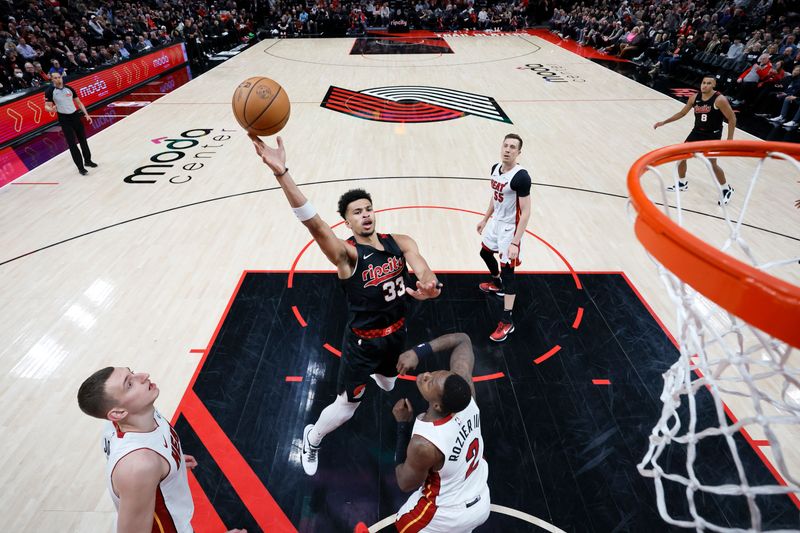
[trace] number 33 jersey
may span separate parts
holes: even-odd
[[[418,417],[415,422],[412,435],[419,435],[434,444],[444,456],[444,465],[438,472],[431,470],[424,484],[412,498],[421,496],[426,498],[438,507],[444,507],[468,503],[481,495],[487,487],[488,465],[483,457],[484,447],[480,425],[480,411],[473,397],[464,410],[433,422],[426,422]]]
[[[368,330],[388,327],[406,316],[406,294],[407,268],[403,254],[394,238],[389,234],[378,234],[378,238],[384,249],[379,250],[371,246],[357,243],[352,236],[346,241],[355,247],[358,254],[352,277],[341,280],[346,296],[349,312],[348,328]]]

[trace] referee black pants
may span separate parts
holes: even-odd
[[[85,170],[84,163],[92,161],[91,154],[87,141],[83,125],[81,121],[81,113],[77,111],[71,114],[58,114],[58,120],[68,144],[70,152],[74,162],[79,170]],[[80,145],[80,152],[77,146],[78,142]]]

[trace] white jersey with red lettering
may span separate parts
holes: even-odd
[[[511,186],[511,181],[518,172],[526,170],[517,163],[512,169],[505,173],[501,173],[502,164],[498,163],[493,167],[491,175],[491,186],[493,190],[493,204],[494,210],[492,216],[495,221],[510,224],[516,225],[519,217],[519,207],[517,193]]]
[[[398,513],[396,523],[398,530],[407,533],[414,531],[468,531],[484,522],[489,514],[488,464],[483,457],[484,449],[480,426],[480,410],[472,398],[467,407],[462,411],[433,422],[422,421],[422,415],[416,419],[412,435],[419,435],[432,443],[444,456],[444,466],[438,471],[431,470],[424,484],[408,500]],[[453,522],[455,516],[459,517],[458,524]]]
[[[190,523],[193,513],[193,504],[187,478],[187,468],[177,434],[168,421],[155,410],[154,417],[158,427],[150,432],[122,432],[113,422],[108,422],[103,437],[103,448],[107,458],[106,473],[108,490],[118,512],[121,498],[113,490],[112,475],[115,467],[121,459],[135,450],[150,449],[165,459],[169,465],[169,473],[159,484],[156,490],[156,502],[153,519],[153,531],[168,533],[189,533],[193,531]]]

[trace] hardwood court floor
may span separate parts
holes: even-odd
[[[66,152],[17,180],[28,184],[0,188],[0,303],[4,312],[0,333],[0,441],[2,447],[0,517],[4,531],[110,531],[114,510],[105,489],[99,423],[81,414],[74,399],[78,385],[91,372],[110,363],[149,372],[162,391],[157,406],[170,418],[176,411],[245,270],[288,271],[309,238],[230,113],[230,97],[239,81],[258,74],[281,82],[292,100],[292,116],[283,133],[292,174],[328,222],[337,223],[336,200],[347,187],[367,187],[378,209],[422,205],[457,209],[393,209],[379,214],[379,231],[412,234],[432,267],[439,272],[480,272],[483,268],[475,226],[490,197],[486,177],[505,133],[518,132],[525,140],[521,161],[534,179],[531,233],[521,250],[524,271],[568,273],[566,262],[577,272],[623,272],[668,329],[674,326],[674,312],[651,262],[634,237],[626,212],[625,176],[631,162],[650,149],[682,141],[692,126],[690,117],[653,132],[652,124],[678,111],[682,104],[533,35],[444,37],[453,53],[413,55],[352,55],[353,39],[265,41],[92,137],[90,142],[100,168],[79,176]],[[771,258],[798,255],[798,212],[792,205],[798,186],[790,172],[776,167],[765,176],[751,204],[746,235],[758,255]],[[429,87],[464,116],[434,123],[382,123],[375,109],[394,109],[385,96],[387,87],[404,87],[414,95]],[[718,239],[719,210],[711,182],[690,162],[691,187],[684,197],[693,229],[704,238]],[[282,414],[295,432],[316,413],[311,397],[324,406],[331,393],[323,386],[309,390]],[[533,337],[520,329],[513,341],[530,343],[528,364],[558,342],[543,331]],[[750,161],[723,162],[732,184],[742,193],[754,167]],[[332,86],[341,90],[352,114],[373,112],[369,120],[320,106]],[[329,264],[314,245],[298,260],[297,269],[330,271]],[[553,65],[571,81],[550,84],[525,65]],[[541,519],[567,530],[580,530],[570,517],[536,509]],[[336,434],[357,436],[370,416],[368,410]],[[494,325],[488,313],[484,329],[473,323],[473,338],[482,344]],[[630,458],[645,451],[646,434],[630,441]],[[549,361],[568,360],[577,353],[564,348]],[[614,368],[608,368],[611,388],[598,393],[614,398]],[[779,275],[798,284],[798,272],[789,268]],[[517,400],[532,411],[537,395]],[[554,446],[560,446],[559,427],[550,426]],[[221,381],[220,393],[241,385]],[[650,352],[631,357],[649,364]],[[730,208],[741,209],[742,195],[737,195]],[[136,171],[155,161],[165,166]],[[324,372],[335,362],[319,359]],[[656,374],[647,386],[660,390]],[[566,330],[576,317],[564,315]],[[498,347],[505,358],[513,348]]]

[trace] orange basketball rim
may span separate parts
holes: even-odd
[[[633,205],[637,212],[634,228],[638,239],[655,259],[667,269],[713,302],[762,331],[795,347],[800,347],[800,288],[757,269],[711,246],[676,224],[647,197],[639,180],[648,168],[692,158],[694,153],[703,153],[707,158],[724,157],[744,157],[763,158],[777,152],[800,159],[800,144],[756,141],[706,141],[668,146],[645,154],[634,163],[628,174],[627,183]]]

